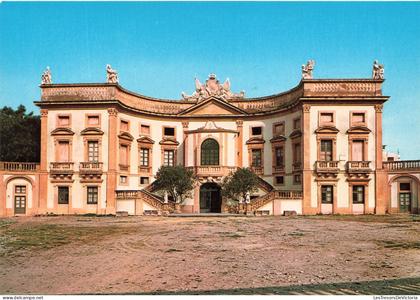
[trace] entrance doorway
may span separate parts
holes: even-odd
[[[403,192],[404,193],[399,193],[399,208],[400,212],[404,212],[409,213],[411,210],[411,193]]]
[[[221,195],[220,186],[214,183],[204,183],[200,188],[200,213],[220,213],[221,211]]]
[[[15,214],[25,214],[26,212],[26,196],[15,196]]]

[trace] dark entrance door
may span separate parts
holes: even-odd
[[[200,212],[203,213],[209,212],[216,213],[220,213],[221,211],[221,195],[220,188],[217,184],[213,183],[206,183],[201,186],[200,191]]]
[[[411,193],[403,192],[405,193],[399,193],[399,198],[400,212],[410,212],[411,210]]]
[[[15,214],[25,214],[26,212],[26,196],[15,196]]]

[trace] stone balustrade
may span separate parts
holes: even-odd
[[[392,171],[407,171],[420,170],[420,160],[400,160],[402,161],[383,162],[383,166],[385,170]]]
[[[40,163],[24,162],[0,162],[0,171],[4,171],[21,172],[35,172],[39,170]]]

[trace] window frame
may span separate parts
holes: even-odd
[[[334,187],[333,185],[329,185],[323,184],[325,185],[321,185],[320,190],[321,188],[321,204],[333,204],[334,200]],[[330,201],[327,200],[327,196],[329,195],[330,197]],[[327,190],[330,189],[330,191]]]
[[[87,199],[86,201],[88,205],[94,205],[98,204],[99,198],[99,187],[97,186],[87,186],[86,191]]]
[[[365,198],[365,194],[366,186],[364,185],[360,185],[354,184],[356,185],[352,185],[352,204],[365,204],[366,200]],[[362,201],[358,201],[358,196],[359,196],[362,195]],[[361,190],[357,191],[358,188],[361,188]],[[356,192],[355,190],[356,188]]]
[[[263,150],[260,148],[254,148],[252,149],[251,150],[251,167],[256,167],[258,168],[263,166],[263,157],[262,159],[263,154]],[[255,164],[255,158],[254,153],[259,153],[259,156],[258,161],[259,159],[259,164]]]
[[[207,138],[201,143],[200,150],[200,165],[203,166],[219,166],[220,164],[220,145],[218,141],[216,139],[212,138]],[[203,147],[207,146],[208,143],[213,143],[208,145],[212,146],[216,146],[213,148],[206,149]]]
[[[175,166],[175,150],[173,149],[164,149],[163,152],[163,166]],[[167,158],[166,155],[166,153],[172,153],[172,160],[172,164],[168,163],[171,161],[170,155],[169,154]]]
[[[57,189],[57,203],[60,205],[67,205],[69,204],[70,196],[70,187],[68,186],[58,186]],[[62,202],[62,200],[60,196],[60,191],[64,190],[62,189],[66,189],[67,191],[67,197],[66,202]]]

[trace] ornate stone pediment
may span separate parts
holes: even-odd
[[[178,146],[179,144],[179,142],[174,139],[168,138],[164,138],[158,143],[161,145]]]
[[[246,115],[247,113],[243,110],[231,104],[218,99],[219,98],[212,97],[191,107],[187,109],[180,113],[180,115],[202,116],[213,115],[211,116],[218,115]]]
[[[137,141],[139,143],[149,144],[153,144],[156,142],[149,137],[147,136],[142,136],[138,138]]]
[[[315,133],[325,133],[332,134],[330,133],[335,134],[339,132],[339,130],[334,126],[321,126],[315,130]]]
[[[367,134],[371,132],[372,131],[368,128],[364,126],[354,126],[347,130],[347,134]]]
[[[220,84],[215,74],[210,74],[204,85],[196,77],[195,82],[195,92],[191,95],[187,95],[183,92],[181,94],[184,100],[198,101],[199,102],[204,100],[212,96],[220,98],[224,100],[235,99],[239,99],[244,98],[244,91],[242,91],[238,94],[232,93],[230,90],[230,82],[228,78],[223,84]]]
[[[276,136],[271,139],[270,140],[271,143],[280,142],[286,141],[287,138],[283,135],[279,135],[277,136]]]
[[[123,132],[121,133],[117,136],[121,139],[127,140],[129,141],[133,141],[134,139],[134,138],[130,133],[126,132]]]
[[[260,137],[253,137],[249,139],[246,142],[247,145],[252,144],[264,144],[265,142],[266,141],[262,138]]]
[[[75,134],[71,129],[67,128],[58,128],[54,129],[51,133],[51,135],[55,136],[56,135],[73,135]]]
[[[300,129],[296,129],[288,136],[291,138],[296,138],[302,136],[302,131]]]
[[[81,131],[81,135],[103,135],[104,133],[103,131],[98,128],[90,127],[88,128],[87,128]]]

